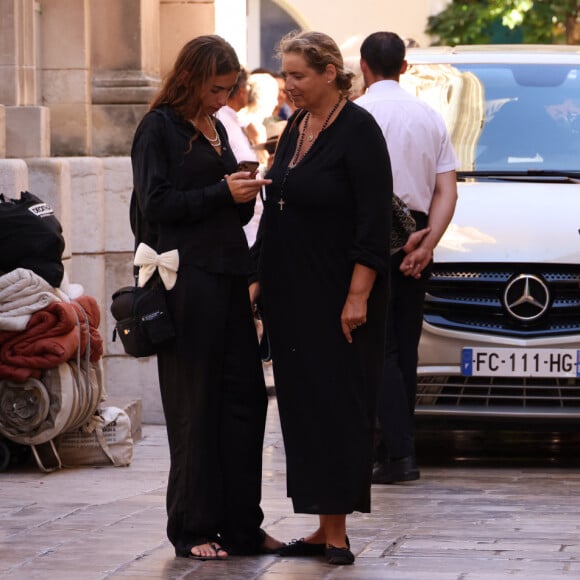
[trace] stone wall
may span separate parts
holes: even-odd
[[[136,359],[125,356],[120,341],[112,342],[114,323],[109,311],[112,293],[120,286],[132,284],[132,261],[133,239],[128,219],[131,190],[131,167],[129,157],[65,157],[59,158],[29,158],[25,160],[0,160],[0,191],[11,197],[19,197],[21,191],[29,190],[51,205],[55,211],[63,228],[66,246],[63,259],[70,282],[81,284],[87,293],[97,299],[101,312],[100,330],[105,343],[105,354],[102,360],[104,381],[109,397],[140,398],[143,404],[143,421],[147,423],[162,423],[163,417],[158,389],[156,358]]]
[[[84,286],[86,293],[96,298],[101,308],[101,332],[105,341],[103,368],[106,388],[110,396],[142,398],[144,422],[155,423],[163,421],[157,378],[155,358],[137,360],[125,356],[120,343],[112,343],[113,320],[109,312],[111,294],[118,287],[132,283],[132,260],[133,240],[128,221],[128,209],[131,190],[131,168],[128,156],[135,128],[182,45],[196,35],[214,32],[216,27],[215,0],[0,0],[0,192],[10,197],[19,197],[21,191],[29,190],[53,206],[63,226],[66,242],[64,261],[70,281]],[[340,40],[339,31],[350,34],[352,19],[348,10],[331,22],[327,18],[327,4],[298,0],[280,0],[281,5],[310,13],[310,23],[316,23],[318,14],[323,29]],[[375,27],[378,21],[366,10],[356,26]],[[259,0],[247,0],[245,11],[255,8]],[[237,28],[247,24],[229,15]],[[420,0],[422,7],[439,0]],[[388,15],[391,8],[383,6],[381,14]],[[260,25],[249,16],[254,29]]]
[[[214,0],[0,0],[0,193],[15,199],[25,190],[31,191],[53,207],[63,227],[66,245],[63,259],[70,282],[81,284],[87,293],[96,299],[101,309],[101,333],[105,341],[105,354],[102,361],[104,382],[110,397],[141,398],[143,406],[143,421],[151,423],[163,423],[155,358],[133,360],[125,355],[120,342],[112,342],[113,320],[109,311],[112,293],[120,286],[132,284],[133,239],[128,218],[132,179],[129,152],[134,131],[181,46],[194,35],[214,32]]]

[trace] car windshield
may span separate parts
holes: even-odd
[[[413,64],[401,78],[401,85],[428,102],[443,115],[460,161],[462,171],[491,172],[495,171],[526,172],[531,170],[568,172],[580,170],[580,65],[534,64],[463,64],[459,65],[437,64]]]

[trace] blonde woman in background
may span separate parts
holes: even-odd
[[[264,72],[250,74],[248,81],[249,88],[248,103],[244,108],[239,111],[239,117],[242,124],[245,128],[251,142],[255,146],[266,142],[267,138],[267,132],[264,124],[264,120],[271,117],[272,113],[278,102],[278,82],[270,73]],[[266,167],[268,160],[269,153],[263,149],[258,151],[259,160],[262,166]]]
[[[352,101],[364,94],[366,90],[364,79],[360,65],[360,57],[351,56],[344,58],[345,68],[353,73],[352,84],[349,97]]]

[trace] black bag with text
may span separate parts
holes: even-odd
[[[60,222],[55,215],[53,208],[35,195],[27,191],[23,191],[19,198],[11,199],[0,192],[0,272],[8,272],[18,268],[24,268],[30,270],[47,281],[52,287],[60,287],[64,274],[64,266],[62,260],[65,243]]]

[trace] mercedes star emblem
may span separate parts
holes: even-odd
[[[516,319],[525,322],[534,321],[544,314],[548,307],[550,302],[550,295],[549,290],[545,282],[538,276],[531,274],[520,274],[511,280],[506,286],[503,297],[505,306],[509,314]]]

